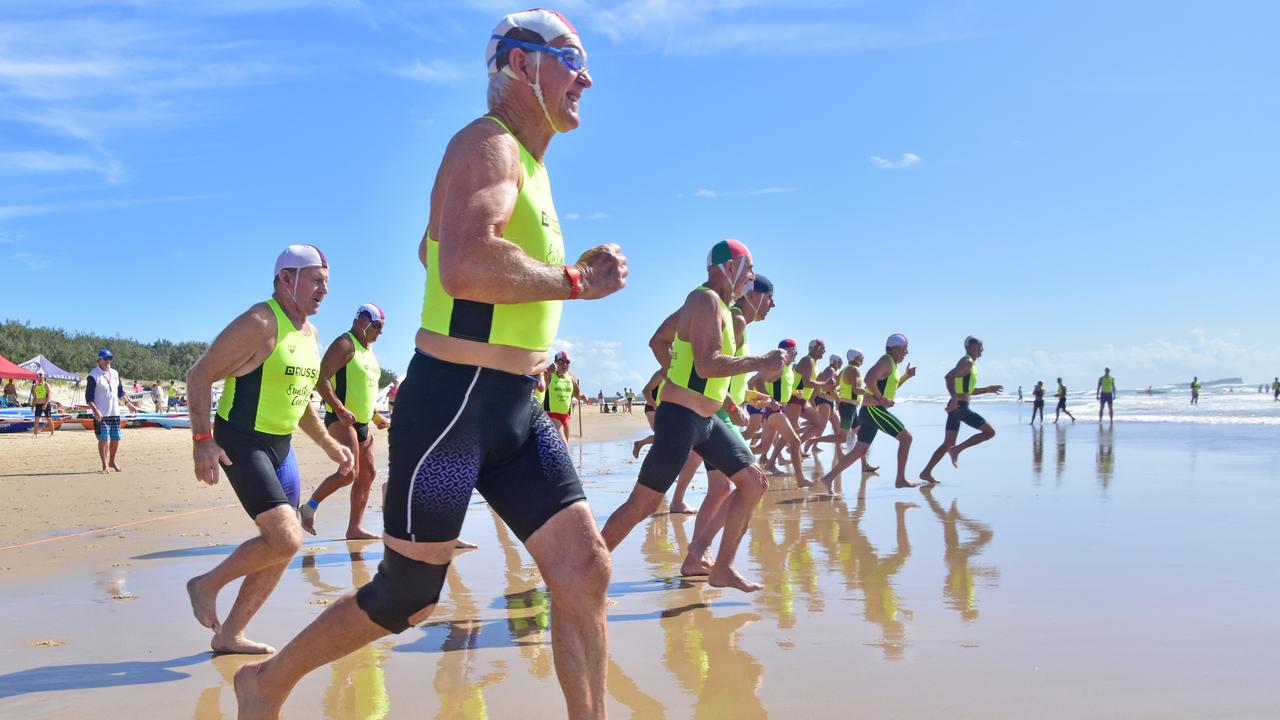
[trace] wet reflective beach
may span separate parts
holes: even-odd
[[[857,473],[843,477],[838,497],[793,489],[779,477],[758,508],[739,556],[739,568],[766,588],[749,596],[677,575],[695,517],[660,513],[639,527],[615,553],[609,617],[611,716],[621,718],[854,717],[1259,718],[1280,716],[1280,691],[1271,676],[1280,664],[1280,575],[1274,555],[1280,536],[1280,443],[1274,427],[1118,423],[1112,428],[1082,416],[1074,425],[1027,426],[1031,408],[1007,404],[982,407],[999,435],[935,472],[942,484],[928,490],[893,490],[894,442],[878,437],[871,458],[882,470],[861,488]],[[184,536],[179,525],[148,528],[148,551],[34,580],[5,581],[0,650],[0,717],[234,717],[231,676],[246,658],[210,655],[207,634],[190,616],[182,581],[207,568],[248,533],[238,509],[230,509],[207,537]],[[527,554],[476,495],[463,535],[481,548],[457,556],[439,610],[426,624],[363,649],[305,678],[285,711],[292,718],[457,718],[560,717],[564,710],[550,654],[549,598]],[[249,629],[256,639],[282,645],[330,602],[369,578],[381,556],[380,543],[333,540],[345,516],[345,492],[321,515],[321,539],[311,539]],[[627,442],[573,448],[598,523],[629,493],[638,469]],[[917,473],[943,434],[937,405],[904,405],[900,415],[915,435],[909,478]],[[695,505],[704,486],[700,475],[689,498]],[[816,464],[831,466],[826,445]]]

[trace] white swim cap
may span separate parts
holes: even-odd
[[[887,338],[886,343],[886,348],[904,347],[908,345],[908,337],[901,333],[894,333]]]
[[[359,317],[363,315],[367,316],[371,321],[381,322],[385,322],[385,314],[380,307],[373,303],[367,303],[362,305],[358,308],[356,316]]]
[[[825,342],[820,338],[815,338],[809,342],[808,346],[809,352],[813,352],[818,346],[825,346]]]
[[[294,244],[289,246],[281,253],[276,262],[274,273],[278,275],[283,269],[297,269],[309,267],[328,267],[327,261],[323,253],[315,245],[305,244]]]
[[[488,67],[488,73],[492,75],[507,67],[509,50],[516,45],[505,46],[501,40],[508,38],[519,41],[543,45],[565,35],[578,35],[577,31],[561,13],[541,7],[510,14],[504,17],[493,30],[487,46],[485,56]]]
[[[853,363],[856,359],[864,357],[862,351],[856,348],[851,348],[846,353],[846,358],[848,362]]]

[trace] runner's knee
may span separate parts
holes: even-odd
[[[564,558],[553,571],[543,574],[553,595],[559,586],[563,591],[557,597],[577,598],[579,600],[599,600],[605,596],[611,577],[611,557],[603,540],[598,537],[596,541]]]
[[[438,602],[449,564],[435,565],[411,559],[387,547],[374,579],[359,589],[356,595],[357,604],[373,622],[389,632],[397,634],[411,626],[411,618]]]

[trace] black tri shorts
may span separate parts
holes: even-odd
[[[958,401],[957,408],[954,412],[948,413],[945,426],[945,431],[959,431],[961,422],[975,429],[981,428],[986,422],[984,418],[970,409],[970,405],[968,401]]]
[[[641,467],[637,483],[660,493],[665,493],[676,480],[691,451],[696,452],[704,459],[706,466],[721,471],[729,478],[753,463],[752,454],[739,433],[731,429],[720,416],[704,417],[685,407],[671,402],[663,402],[658,406],[654,420],[654,441]]]
[[[885,408],[864,403],[859,413],[857,425],[859,429],[857,436],[857,442],[871,444],[878,432],[882,431],[893,437],[897,437],[905,428],[902,422]]]
[[[823,397],[819,395],[815,395],[814,400],[815,406],[825,404],[825,405],[834,406],[835,404],[830,399]]]
[[[391,536],[415,542],[438,542],[458,539],[473,490],[477,490],[523,543],[558,511],[586,498],[563,439],[532,394],[535,379],[482,367],[454,364],[415,351],[396,401],[401,406],[389,431],[389,475],[384,507],[384,531]]]
[[[1064,396],[1059,396],[1057,399],[1057,410],[1065,410],[1067,406],[1067,398]]]
[[[367,441],[369,433],[369,423],[364,423],[356,422],[353,426],[356,431],[358,443],[362,445]],[[341,421],[337,413],[325,412],[324,424],[327,429],[332,425]]]
[[[246,512],[253,518],[279,505],[298,508],[300,492],[300,474],[291,443],[292,435],[272,435],[242,428],[217,417],[214,424],[214,439],[231,461],[232,465],[222,465],[222,469]]]
[[[858,412],[859,406],[854,403],[840,401],[838,408],[840,423],[840,428],[844,430],[849,430],[858,426]]]

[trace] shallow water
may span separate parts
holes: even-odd
[[[1280,585],[1274,560],[1280,504],[1280,448],[1274,427],[1080,422],[1029,428],[1029,407],[993,403],[980,409],[999,430],[997,437],[937,471],[943,484],[929,491],[892,489],[893,441],[879,438],[871,456],[882,468],[859,500],[854,478],[838,498],[782,488],[766,494],[739,555],[739,567],[766,587],[751,596],[680,579],[677,571],[694,518],[659,514],[640,526],[615,553],[610,612],[610,713],[622,718],[854,716],[932,717],[1278,717],[1280,694],[1271,676],[1280,663]],[[6,583],[0,646],[0,715],[7,717],[233,717],[230,675],[246,660],[207,653],[207,633],[191,620],[181,581],[207,568],[232,546],[199,544],[175,532],[144,553],[120,558],[119,567],[85,567],[36,582]],[[359,651],[308,676],[291,697],[286,714],[299,718],[459,717],[561,717],[564,709],[550,656],[548,598],[528,557],[482,503],[472,505],[463,536],[482,546],[456,558],[439,611],[427,624]],[[331,601],[368,579],[382,553],[379,543],[310,542],[250,628],[255,638],[282,645]],[[638,467],[627,442],[574,448],[592,506],[600,523],[629,493]],[[913,477],[942,436],[941,409],[922,403],[899,408],[916,439],[909,465]],[[322,515],[321,534],[338,532],[345,498]],[[696,504],[703,484],[699,476],[690,497]],[[32,647],[41,640],[63,641],[58,647]]]

